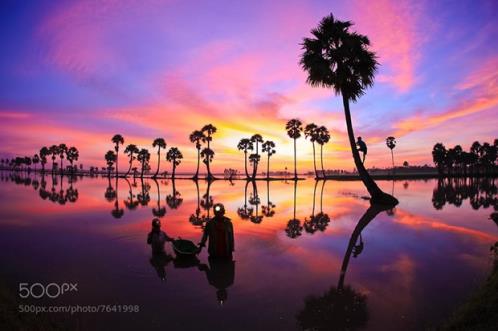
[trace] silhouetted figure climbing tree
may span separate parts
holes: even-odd
[[[373,203],[394,204],[398,203],[397,199],[381,190],[367,172],[361,160],[355,144],[355,137],[352,124],[349,103],[354,102],[365,93],[365,89],[373,85],[374,74],[377,67],[377,62],[374,53],[368,50],[370,43],[366,36],[357,33],[349,32],[352,22],[336,20],[331,13],[322,19],[317,28],[311,30],[313,38],[304,38],[302,46],[304,50],[300,62],[303,68],[308,74],[307,81],[310,85],[331,88],[338,94],[342,95],[348,135],[355,165],[362,180],[370,194]]]

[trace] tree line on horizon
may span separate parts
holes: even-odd
[[[493,145],[487,142],[482,143],[475,141],[471,146],[468,151],[464,151],[461,145],[457,145],[452,148],[446,148],[443,143],[436,143],[433,148],[432,153],[433,161],[440,175],[461,176],[489,175],[495,171],[496,163],[498,155],[498,139],[494,139]]]

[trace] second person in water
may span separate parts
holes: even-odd
[[[205,246],[207,240],[209,240],[208,251],[210,258],[231,258],[234,250],[234,239],[233,226],[231,220],[227,217],[225,217],[225,207],[219,203],[213,206],[215,216],[211,220],[206,223],[201,241],[199,244],[200,249]]]

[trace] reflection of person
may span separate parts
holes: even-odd
[[[362,140],[362,137],[358,137],[357,140],[356,144],[358,147],[358,151],[363,153],[362,163],[364,163],[366,155],[367,155],[367,147],[366,143]]]
[[[209,260],[209,268],[206,264],[199,265],[199,269],[205,272],[209,284],[217,289],[216,293],[218,302],[222,305],[228,298],[227,289],[229,287],[234,283],[235,273],[235,262],[231,259],[221,259],[210,257]]]
[[[152,221],[152,229],[148,235],[147,239],[147,243],[151,246],[153,253],[160,253],[164,252],[164,246],[165,242],[169,241],[173,241],[173,238],[169,237],[165,232],[161,230],[161,224],[159,218],[154,218]]]
[[[231,258],[234,250],[234,241],[233,226],[231,220],[225,216],[225,210],[223,204],[215,204],[213,208],[215,215],[212,219],[207,222],[204,231],[199,247],[202,249],[205,245],[206,241],[209,239],[208,253],[210,257],[219,258]]]
[[[168,263],[169,264],[173,259],[172,255],[167,254],[163,251],[164,252],[159,252],[153,253],[152,257],[150,259],[150,264],[153,266],[161,280],[166,280],[166,271],[165,269]]]

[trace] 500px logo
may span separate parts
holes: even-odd
[[[20,298],[27,298],[31,297],[37,299],[39,299],[45,296],[54,299],[68,292],[78,292],[77,283],[64,283],[60,284],[54,283],[50,283],[46,285],[39,283],[35,283],[31,284],[27,283],[19,283],[19,294]]]

